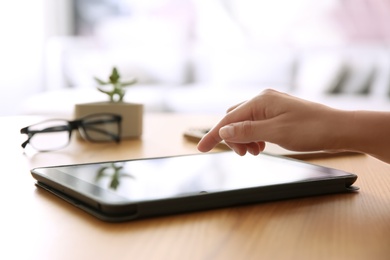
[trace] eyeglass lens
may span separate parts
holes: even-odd
[[[84,138],[91,141],[95,141],[99,142],[106,141],[119,141],[120,136],[120,126],[118,118],[114,117],[111,115],[106,115],[94,115],[84,118],[81,122],[81,127],[80,131]]]
[[[36,149],[42,151],[46,151],[58,149],[65,147],[69,143],[70,135],[70,126],[66,120],[52,120],[46,121],[41,123],[30,126],[29,129],[30,132],[35,132],[29,141],[30,145]]]

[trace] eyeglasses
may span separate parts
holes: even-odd
[[[77,120],[70,121],[66,120],[56,119],[49,120],[26,127],[22,128],[20,131],[21,134],[27,134],[28,139],[20,145],[24,148],[29,144],[35,149],[42,152],[60,149],[68,145],[71,139],[72,131],[78,129],[82,137],[88,141],[95,142],[101,142],[114,141],[118,143],[120,142],[122,117],[119,115],[107,113],[109,114],[92,114]]]

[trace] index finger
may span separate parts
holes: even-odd
[[[248,102],[244,102],[234,107],[229,109],[227,114],[206,134],[203,137],[199,142],[197,147],[199,151],[203,152],[207,152],[214,148],[216,145],[222,141],[222,139],[219,134],[219,130],[224,126],[232,123],[239,122],[251,119],[251,114]]]

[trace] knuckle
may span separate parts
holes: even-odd
[[[261,92],[261,95],[266,96],[273,95],[277,93],[277,91],[273,89],[269,88],[265,89]]]
[[[252,125],[253,127],[252,121],[245,121],[242,123],[241,130],[241,134],[244,136],[252,136],[253,132],[253,128]]]

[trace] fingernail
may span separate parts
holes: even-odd
[[[219,132],[221,138],[224,139],[230,138],[234,136],[235,133],[234,128],[233,126],[225,126],[221,128]]]

